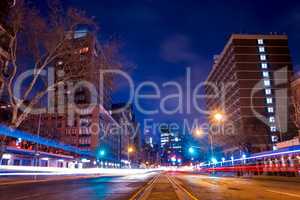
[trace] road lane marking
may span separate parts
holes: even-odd
[[[145,185],[138,190],[129,200],[143,199],[144,196],[140,196],[146,193],[147,192],[151,191],[152,187],[157,180],[160,176],[160,174],[156,176],[152,179]]]
[[[291,193],[283,192],[272,190],[266,190],[266,191],[279,194],[286,195],[288,196],[300,198],[300,195]]]
[[[173,184],[181,190],[185,192],[190,198],[194,200],[198,200],[198,198],[196,197],[188,191],[182,186],[173,179],[171,177],[167,176],[166,176],[172,185],[173,185]]]

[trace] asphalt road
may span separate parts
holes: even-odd
[[[83,179],[69,180],[50,181],[46,182],[28,183],[24,183],[12,184],[10,181],[9,185],[0,185],[0,200],[74,200],[84,200],[90,200],[113,199],[119,200],[128,199],[141,187],[147,183],[155,174],[144,174],[142,175],[134,175],[119,177],[104,177]]]
[[[172,173],[174,174],[170,175],[177,178],[178,182],[190,192],[198,199],[205,200],[300,200],[300,183],[294,182],[281,181],[261,180],[238,178],[212,177],[197,175],[181,175]]]
[[[0,200],[20,200],[24,199],[45,200],[64,200],[83,199],[88,200],[115,199],[120,200],[124,199],[153,200],[174,200],[178,199],[189,200],[246,200],[293,200],[300,199],[300,183],[294,182],[262,180],[239,178],[212,177],[197,175],[185,174],[173,172],[168,173],[136,175],[132,176],[114,177],[105,177],[86,179],[53,181],[36,183],[16,184],[4,185],[0,186]]]

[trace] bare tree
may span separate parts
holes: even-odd
[[[4,88],[5,85],[4,85],[4,81],[2,77],[2,75],[0,75],[0,98],[2,95],[3,94]],[[1,73],[2,74],[2,73]]]
[[[298,91],[295,91],[298,89],[293,89],[295,90],[293,94],[292,95],[292,100],[293,110],[292,114],[293,114],[292,118],[294,122],[294,123],[298,129],[299,131],[300,127],[300,104],[297,94]]]
[[[86,73],[86,69],[95,70],[110,68],[118,68],[122,66],[117,59],[117,52],[118,46],[114,43],[97,44],[101,49],[101,55],[96,58],[91,62],[87,63],[83,66],[80,56],[80,51],[69,41],[73,39],[74,33],[82,26],[89,27],[93,30],[88,33],[97,39],[98,28],[93,19],[86,16],[84,12],[72,8],[64,9],[58,0],[50,0],[48,4],[48,8],[41,13],[34,5],[23,0],[18,0],[15,6],[10,12],[7,20],[10,27],[11,39],[9,45],[9,63],[5,69],[7,76],[0,72],[0,96],[5,88],[8,94],[8,99],[12,116],[8,124],[11,128],[18,128],[26,119],[33,109],[42,105],[43,99],[52,91],[56,89],[62,84],[73,80],[80,79]],[[63,76],[55,79],[53,83],[49,85],[47,78],[43,73],[53,67],[58,70],[56,63],[60,60],[63,60],[64,64],[59,66],[59,70],[65,72]],[[32,70],[31,77],[22,84],[20,95],[16,96],[13,88],[18,84],[17,80],[20,74],[28,70]],[[1,141],[1,149],[3,149],[3,145],[6,138],[2,136]]]
[[[0,78],[3,86],[7,89],[9,96],[9,100],[12,110],[12,118],[10,124],[13,127],[18,128],[35,106],[39,106],[41,101],[49,92],[57,87],[64,82],[81,77],[85,73],[85,69],[93,67],[98,69],[111,67],[112,62],[116,53],[116,45],[107,44],[103,45],[103,56],[84,67],[77,65],[80,63],[78,50],[76,50],[70,41],[74,32],[82,25],[93,27],[93,31],[88,34],[96,34],[98,28],[92,19],[85,16],[85,14],[73,8],[69,8],[65,13],[58,1],[50,1],[48,10],[42,14],[35,8],[32,5],[24,3],[24,1],[18,1],[16,5],[11,12],[9,19],[12,29],[12,37],[9,48],[10,62],[8,66],[9,76]],[[50,67],[53,67],[58,59],[64,60],[64,64],[59,69],[66,72],[64,76],[56,80],[52,85],[48,85],[42,72]],[[16,96],[13,90],[16,78],[22,71],[33,69],[33,73],[28,84],[22,86],[23,91],[21,96]],[[117,67],[116,62],[112,64]]]

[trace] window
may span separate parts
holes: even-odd
[[[273,103],[272,98],[267,98],[266,100],[267,104],[272,104]]]
[[[260,60],[265,61],[266,59],[266,55],[260,55]]]
[[[268,67],[267,63],[261,63],[261,68],[263,69],[267,69]]]
[[[276,126],[271,126],[270,129],[271,132],[276,132],[277,131]]]
[[[257,40],[258,44],[261,44],[259,45],[263,44],[263,39],[259,39]]]
[[[264,86],[270,86],[270,80],[264,80]]]
[[[269,122],[271,123],[275,123],[275,118],[276,117],[272,116],[270,117],[269,118]]]
[[[80,55],[81,54],[86,53],[89,51],[89,47],[84,47],[80,49],[79,50]]]
[[[259,52],[265,52],[265,48],[262,46],[259,47]]]
[[[265,94],[267,95],[271,95],[271,89],[265,89]]]
[[[263,71],[263,77],[268,78],[269,76],[269,72],[267,71]]]
[[[272,107],[268,107],[268,111],[269,113],[273,113],[274,112],[274,108]]]
[[[1,164],[2,165],[8,165],[9,159],[2,159]]]
[[[74,39],[82,38],[83,37],[87,36],[87,32],[88,34],[87,30],[77,30],[79,31],[75,31],[74,34]]]
[[[273,135],[271,138],[272,142],[277,142],[278,141],[278,137]]]

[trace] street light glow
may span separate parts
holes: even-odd
[[[215,110],[211,115],[211,121],[215,123],[222,123],[224,122],[226,117],[224,112],[220,110]]]
[[[103,150],[100,151],[100,156],[104,156],[105,155],[105,151]]]
[[[189,148],[189,153],[193,154],[194,152],[194,148],[192,147]]]
[[[196,128],[194,131],[194,134],[198,137],[203,136],[204,135],[204,131],[200,128]]]
[[[172,156],[171,159],[172,162],[176,162],[177,158],[176,160],[176,156]]]
[[[128,153],[132,153],[134,151],[133,147],[129,147],[128,149]]]
[[[211,160],[213,164],[217,164],[218,162],[216,158],[212,158]]]
[[[217,121],[221,121],[223,119],[223,115],[220,113],[216,113],[214,116],[214,117]]]

